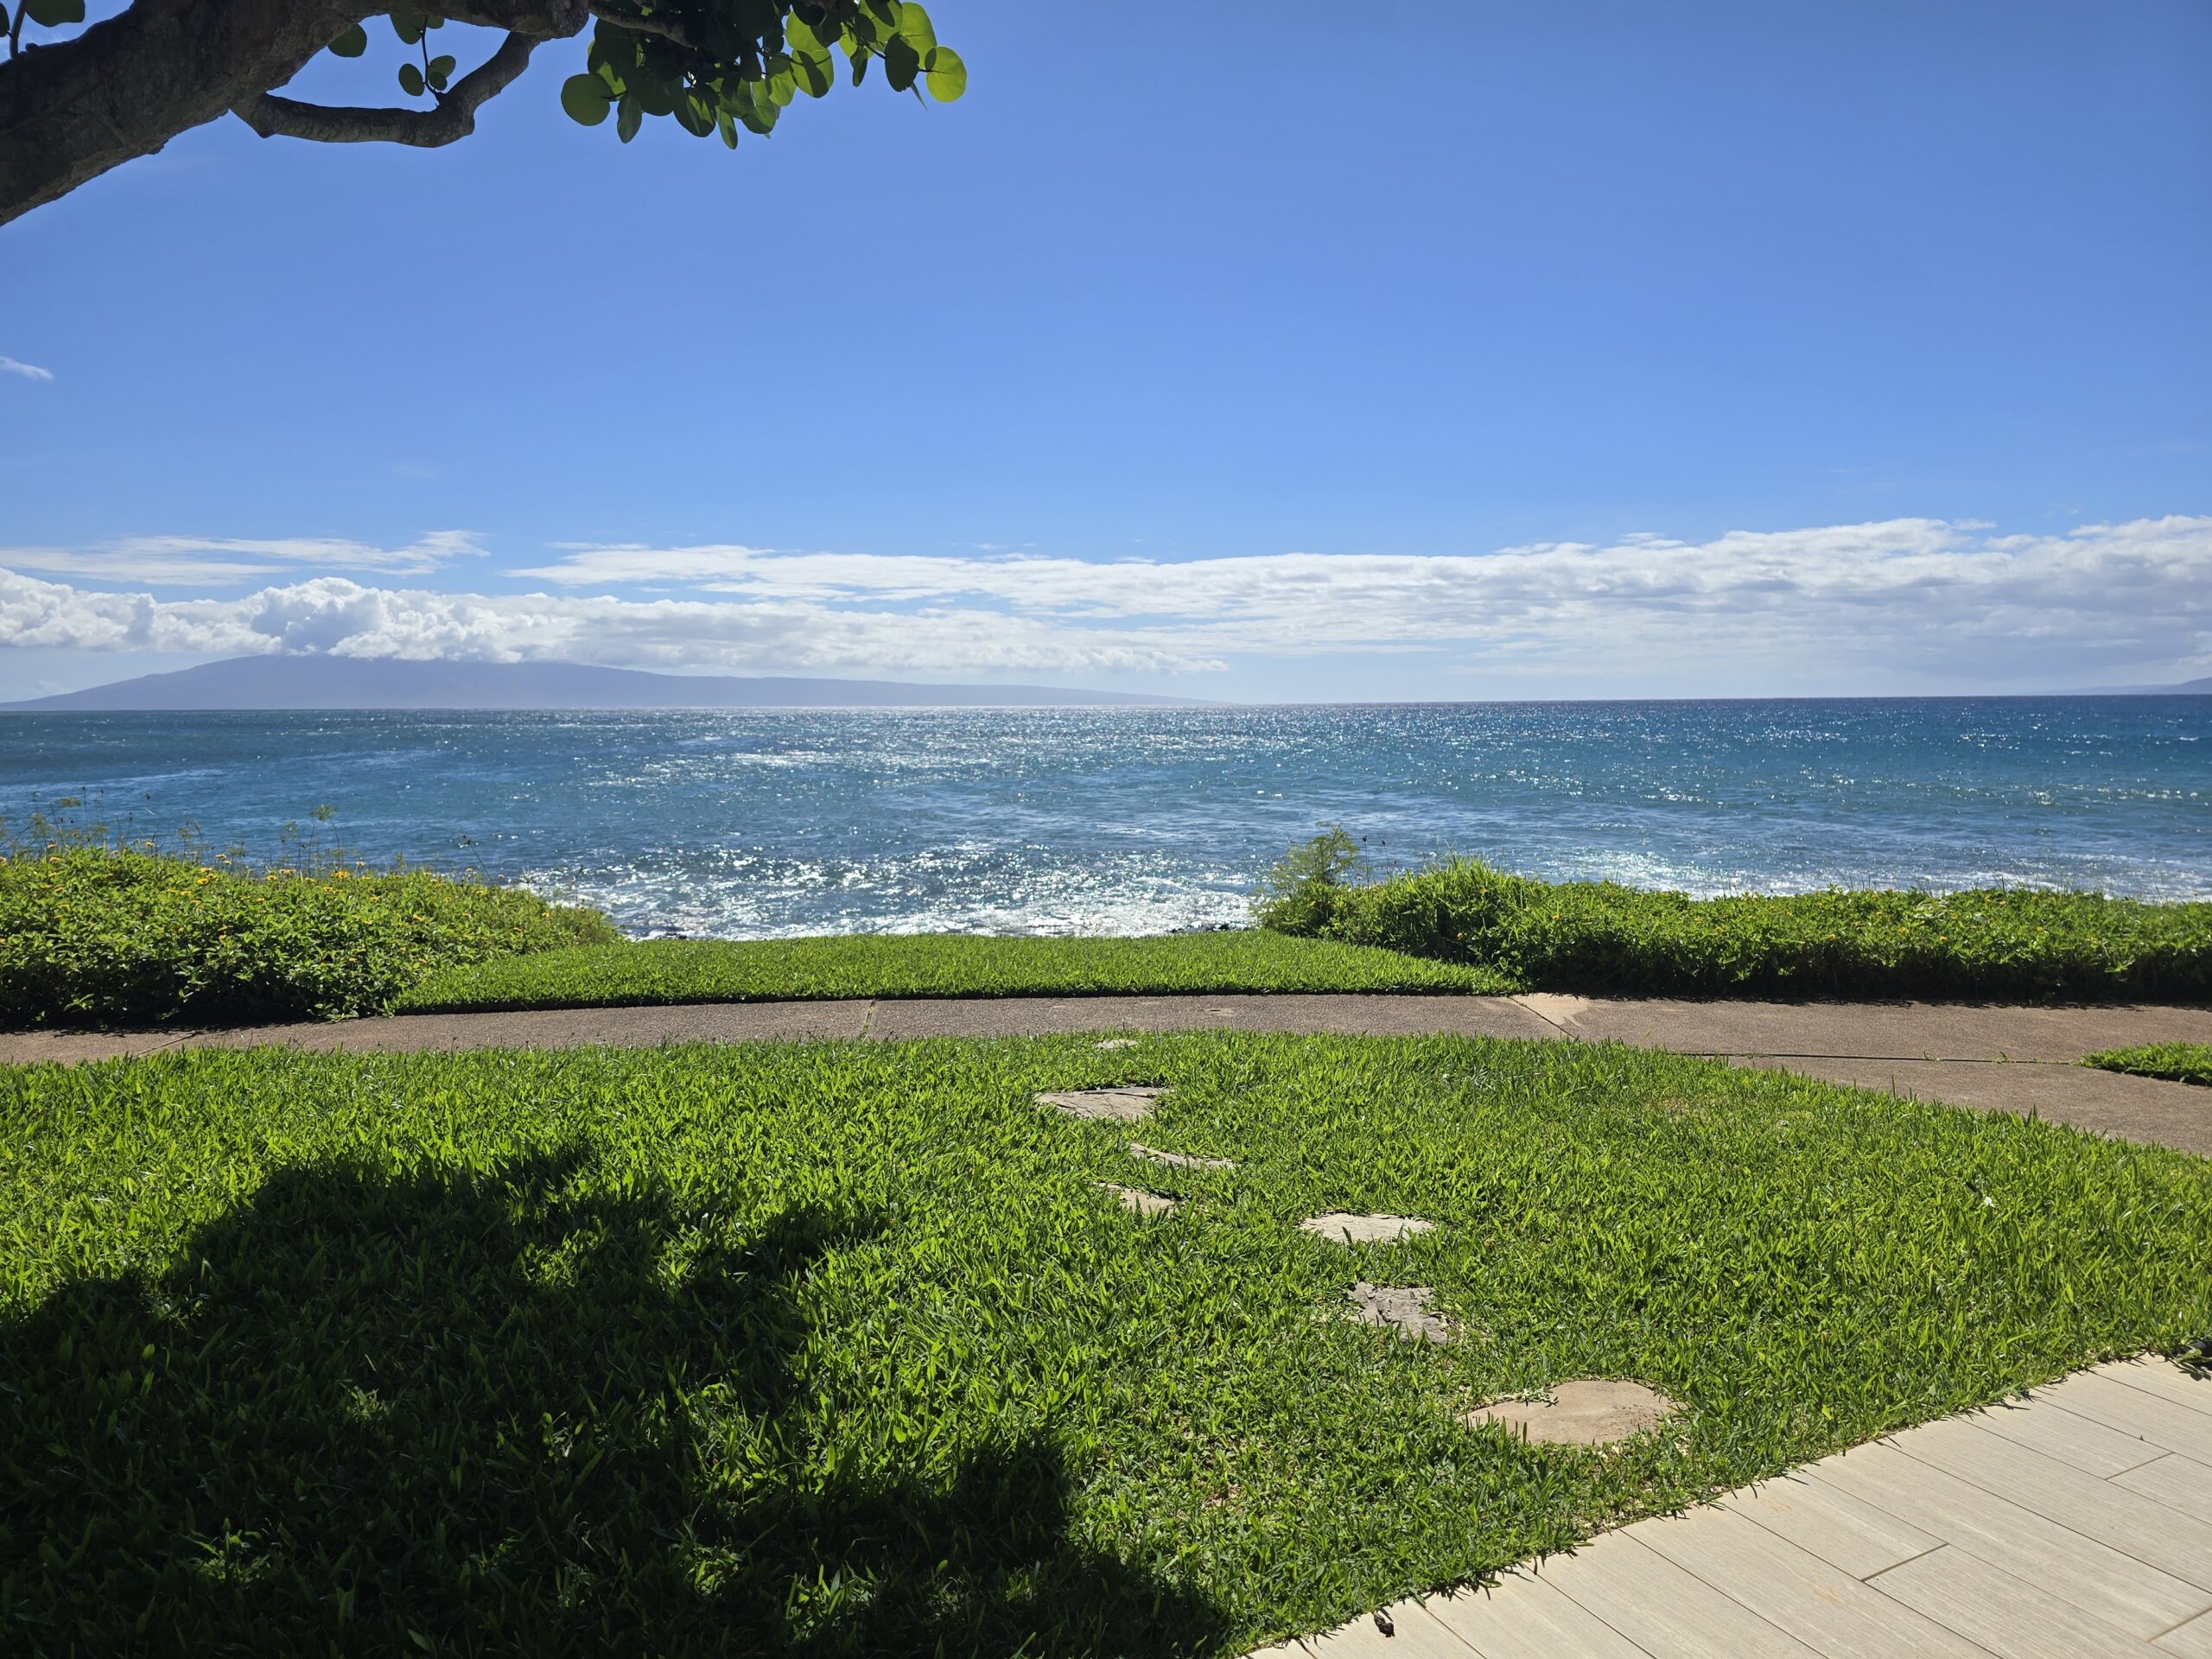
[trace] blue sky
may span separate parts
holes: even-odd
[[[1141,13],[1097,0],[938,0],[931,15],[970,67],[968,98],[942,108],[844,86],[734,155],[657,122],[631,147],[565,120],[556,95],[582,44],[549,48],[462,143],[440,152],[263,141],[226,119],[1,230],[0,454],[0,696],[261,649],[599,660],[682,670],[1020,680],[1263,698],[2015,690],[2212,673],[2212,11],[2196,0],[2119,4],[1474,4],[1375,14],[1293,3]],[[344,102],[382,99],[399,49],[378,27],[369,60],[318,61],[295,90]],[[465,67],[489,48],[448,29]]]

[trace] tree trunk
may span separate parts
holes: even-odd
[[[156,152],[175,135],[220,117],[239,100],[283,83],[349,25],[372,13],[368,5],[341,0],[136,0],[128,10],[62,42],[28,48],[0,70],[0,224],[64,194],[96,175],[130,159]]]
[[[237,110],[264,137],[278,133],[329,141],[377,139],[417,144],[450,142],[471,130],[475,108],[520,73],[533,43],[578,34],[589,21],[587,0],[465,0],[437,8],[449,20],[511,31],[493,56],[428,110],[326,111],[260,96],[286,83],[316,54],[350,26],[390,10],[392,0],[135,0],[127,10],[61,42],[29,48],[0,66],[0,224],[54,200],[121,162],[156,151],[177,134]]]

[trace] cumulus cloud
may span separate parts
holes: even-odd
[[[1170,671],[1219,666],[1143,641],[1069,635],[1047,625],[983,612],[871,614],[804,604],[697,600],[638,601],[604,596],[458,594],[365,586],[341,577],[320,577],[229,600],[159,601],[147,594],[98,593],[0,570],[0,645],[89,650],[232,655],[321,652],[357,658],[499,662],[575,661],[670,670],[804,671],[858,667],[923,671],[982,668]]]
[[[22,362],[5,355],[0,355],[0,372],[13,374],[33,381],[51,382],[55,378],[50,371],[40,366]]]
[[[224,600],[158,600],[148,594],[99,594],[20,575],[0,576],[0,643],[221,653],[318,651],[365,657],[555,659],[715,671],[965,671],[1205,672],[1239,658],[1425,652],[1440,667],[1667,675],[1687,687],[1753,677],[1777,685],[1853,679],[1873,669],[1957,684],[2044,684],[2202,659],[2212,651],[2212,517],[2085,525],[2057,536],[1999,535],[1978,524],[1928,519],[1725,535],[1700,543],[1641,535],[1609,544],[1539,543],[1478,555],[1277,555],[1172,562],[989,555],[897,556],[773,551],[740,546],[572,546],[524,575],[563,590],[524,594],[461,594],[370,586],[329,575]],[[679,597],[624,597],[579,588],[683,588]]]
[[[123,582],[135,582],[177,586],[224,586],[259,580],[286,570],[319,568],[404,575],[425,574],[461,556],[481,556],[486,550],[474,531],[436,530],[406,545],[391,549],[342,538],[308,537],[253,539],[152,536],[126,537],[93,548],[0,547],[0,567]]]

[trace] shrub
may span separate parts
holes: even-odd
[[[1298,907],[1262,903],[1259,919],[1267,926],[1490,968],[1530,988],[1667,995],[1765,994],[2107,1000],[2145,996],[2201,1001],[2212,995],[2212,904],[2148,904],[2084,893],[1987,890],[1952,893],[1830,890],[1790,896],[1740,895],[1703,899],[1599,882],[1548,883],[1503,872],[1478,861],[1455,858],[1362,886],[1325,883],[1320,895]]]
[[[1357,842],[1340,825],[1330,824],[1320,834],[1293,849],[1262,877],[1254,908],[1260,926],[1283,933],[1314,936],[1322,933],[1332,920],[1347,878],[1364,875],[1370,865]]]
[[[217,1023],[346,1016],[381,1011],[432,969],[540,950],[613,941],[620,936],[598,912],[553,906],[531,893],[421,872],[378,874],[340,868],[245,871],[114,846],[59,845],[0,859],[0,1025]]]
[[[2212,1044],[2175,1042],[2107,1051],[2085,1056],[2080,1064],[2119,1072],[2212,1087]]]

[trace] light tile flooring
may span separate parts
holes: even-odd
[[[1268,1650],[1271,1659],[1875,1659],[1924,1655],[1941,1659],[2212,1659],[2212,1386],[2161,1360],[2133,1360],[2080,1372],[2008,1405],[1936,1421],[1815,1463],[1680,1515],[1645,1521],[1600,1536],[1577,1552],[1506,1573],[1494,1588],[1408,1599],[1385,1610],[1395,1635],[1364,1618],[1332,1633]]]

